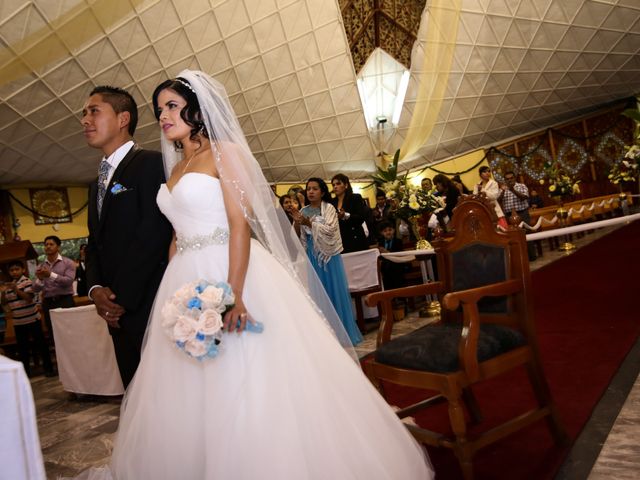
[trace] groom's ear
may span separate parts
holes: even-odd
[[[130,112],[126,111],[124,111],[117,114],[119,123],[119,127],[122,131],[123,128],[128,130],[129,123],[130,125],[131,117]]]

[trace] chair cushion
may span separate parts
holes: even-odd
[[[392,366],[408,369],[440,373],[454,372],[459,369],[458,350],[462,327],[462,323],[448,323],[436,325],[428,325],[406,335],[394,339],[381,346],[374,354],[376,362]],[[482,362],[520,346],[525,343],[523,335],[519,332],[509,327],[493,324],[481,324],[480,333],[478,341],[478,361]]]

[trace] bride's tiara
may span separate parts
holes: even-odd
[[[177,78],[174,80],[182,84],[195,94],[196,93],[193,87],[186,81],[180,78]]]

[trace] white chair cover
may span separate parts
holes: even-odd
[[[46,477],[37,428],[35,409],[31,387],[22,364],[0,355],[0,479],[23,480],[44,480]]]
[[[370,249],[361,251],[342,254],[342,257],[347,278],[350,292],[354,292],[366,289],[380,285],[378,273],[377,260],[380,255],[379,249]],[[368,307],[362,298],[363,312],[364,319],[378,317],[378,309],[374,307]]]
[[[89,305],[74,308],[50,310],[56,349],[56,355],[60,380],[65,390],[76,393],[102,395],[122,395],[124,391],[116,360],[112,341],[110,337],[106,323],[97,313],[94,305]]]

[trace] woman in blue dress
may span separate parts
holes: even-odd
[[[356,345],[362,341],[362,336],[355,322],[346,276],[342,259],[340,255],[343,249],[337,213],[331,202],[331,197],[326,183],[321,178],[310,178],[306,185],[306,192],[308,203],[300,212],[294,211],[294,225],[305,248],[310,261],[334,306],[352,343]]]

